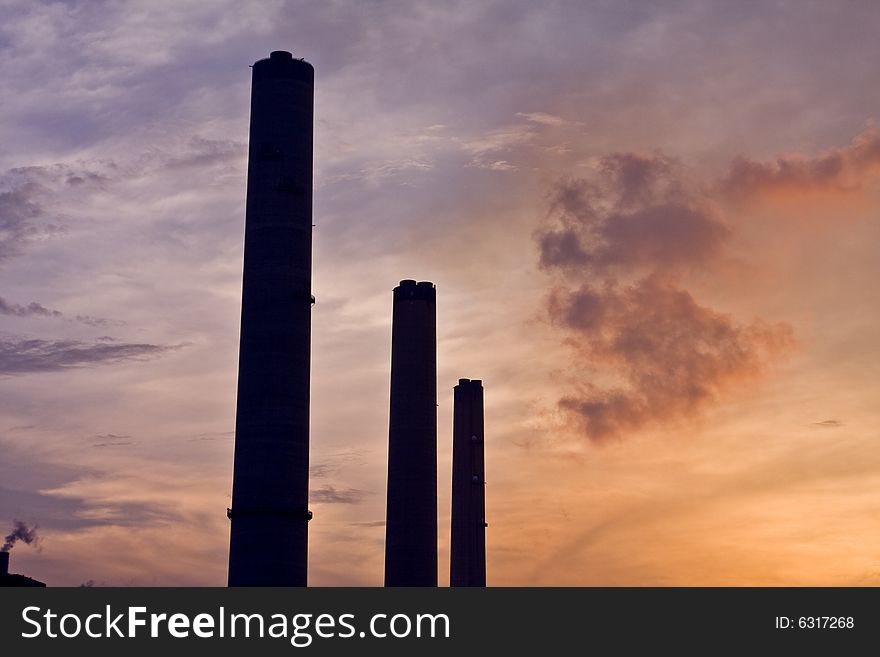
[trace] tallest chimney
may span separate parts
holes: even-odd
[[[290,52],[278,51],[253,64],[239,366],[234,466],[229,567],[229,586],[305,586],[307,582],[307,523],[311,516],[308,507],[310,343],[313,121],[314,70],[310,64],[293,58]]]

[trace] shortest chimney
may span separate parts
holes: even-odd
[[[9,551],[0,551],[0,576],[8,574],[9,555]]]

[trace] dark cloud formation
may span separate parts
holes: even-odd
[[[325,478],[334,473],[338,470],[338,467],[328,462],[322,462],[322,463],[311,465],[309,470],[311,478]]]
[[[188,442],[229,440],[234,437],[234,431],[228,431],[226,432],[203,433],[187,439]]]
[[[333,476],[339,473],[344,467],[354,465],[364,465],[364,453],[360,450],[351,450],[334,454],[318,462],[314,463],[310,466],[310,476],[313,478],[325,478]]]
[[[0,485],[0,512],[8,515],[25,509],[28,514],[39,515],[42,526],[65,531],[77,530],[92,527],[114,525],[128,527],[181,522],[180,509],[171,505],[158,504],[154,501],[140,501],[120,502],[88,499],[61,493],[38,490],[36,485],[28,482],[21,482],[13,486]],[[82,469],[82,476],[95,476]]]
[[[31,302],[27,305],[10,302],[0,296],[0,315],[5,315],[17,317],[33,317],[60,318],[64,317],[64,313],[58,310],[48,308],[37,302]],[[125,322],[117,320],[109,320],[104,318],[78,314],[72,319],[85,325],[94,327],[117,326],[125,325]]]
[[[547,223],[536,233],[543,268],[564,272],[566,285],[555,287],[548,296],[548,313],[554,325],[562,328],[583,362],[608,373],[622,384],[603,387],[583,380],[578,390],[560,400],[560,406],[580,420],[590,440],[601,441],[656,424],[694,415],[733,384],[760,374],[765,359],[786,350],[794,340],[789,325],[769,324],[759,320],[744,325],[731,316],[698,303],[691,293],[679,286],[683,273],[692,270],[705,271],[722,252],[730,231],[709,200],[687,187],[679,163],[663,155],[616,154],[601,159],[592,178],[560,181],[553,192]]]
[[[358,504],[362,503],[365,497],[365,492],[354,488],[342,489],[337,489],[329,484],[318,489],[310,490],[310,499],[312,502],[328,504]]]
[[[100,317],[96,317],[89,315],[81,315],[79,314],[74,317],[76,321],[89,326],[96,327],[119,326],[125,326],[126,322],[119,320],[112,320]]]
[[[37,526],[30,527],[25,523],[19,520],[14,520],[12,531],[5,537],[2,547],[0,547],[0,551],[9,551],[16,543],[20,541],[26,544],[34,544],[37,540]]]
[[[37,199],[41,188],[34,183],[26,182],[10,190],[0,192],[0,262],[19,254],[24,244],[42,233],[50,232],[56,227],[40,225],[39,220],[43,215],[43,209]]]
[[[845,147],[832,150],[817,156],[791,156],[781,157],[772,162],[759,161],[742,156],[735,158],[726,177],[722,182],[722,187],[728,196],[737,199],[746,199],[761,192],[786,191],[847,191],[858,188],[865,174],[880,172],[880,130],[875,126],[870,126]]]
[[[100,173],[72,165],[59,163],[55,165],[18,167],[7,170],[0,175],[0,217],[0,263],[21,253],[27,243],[37,239],[64,232],[61,219],[51,208],[53,199],[63,192],[104,182],[107,178]]]
[[[0,512],[8,514],[26,510],[27,514],[39,515],[41,527],[56,529],[64,531],[74,531],[90,527],[113,526],[134,527],[182,522],[182,514],[179,507],[154,501],[111,501],[86,498],[61,492],[37,490],[37,486],[26,480],[11,486],[0,485]],[[70,473],[79,470],[80,476],[60,481],[60,485],[86,477],[104,476],[79,468],[69,468]]]
[[[60,311],[49,309],[35,301],[25,305],[7,302],[3,297],[0,297],[0,314],[22,317],[28,317],[32,316],[43,317],[59,317],[63,315]]]
[[[556,290],[550,297],[551,318],[575,334],[574,342],[588,361],[598,366],[608,366],[626,381],[626,387],[606,389],[587,385],[576,394],[562,399],[561,406],[582,418],[588,435],[595,440],[621,435],[656,421],[664,421],[693,414],[731,385],[759,374],[765,357],[782,352],[792,341],[791,328],[782,324],[771,325],[760,322],[743,325],[730,316],[698,304],[690,293],[656,276],[649,276],[629,285],[618,285],[609,281],[601,290],[585,284],[576,290]]]
[[[91,343],[73,340],[7,339],[0,341],[0,375],[61,371],[69,369],[112,363],[129,360],[143,360],[180,348],[185,345],[161,345],[138,343],[97,342]]]
[[[111,500],[85,497],[67,488],[77,489],[80,484],[89,484],[107,477],[110,473],[74,464],[68,460],[62,462],[50,459],[18,444],[0,437],[0,448],[4,457],[0,462],[0,517],[28,516],[39,519],[41,529],[65,532],[105,526],[139,527],[182,522],[182,512],[180,506],[153,500]]]
[[[730,231],[716,215],[710,204],[686,191],[680,180],[678,163],[662,155],[646,156],[626,153],[607,156],[601,160],[593,178],[564,180],[558,183],[551,196],[551,223],[537,233],[541,266],[550,269],[555,268],[598,275],[626,274],[635,271],[675,270],[679,268],[702,265],[718,254]]]
[[[136,444],[131,440],[131,436],[127,435],[118,435],[110,433],[111,434],[101,434],[93,436],[101,442],[93,443],[91,447],[100,447],[126,446]]]

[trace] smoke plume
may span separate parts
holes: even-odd
[[[13,530],[5,537],[4,542],[0,550],[4,552],[9,551],[19,540],[27,544],[34,544],[37,540],[36,526],[29,528],[23,521],[15,520],[13,524]]]
[[[542,268],[565,275],[547,297],[547,311],[552,324],[563,331],[581,366],[578,387],[559,401],[560,407],[578,422],[590,440],[599,442],[652,425],[694,415],[734,385],[759,375],[765,360],[786,350],[794,340],[790,326],[756,320],[747,324],[698,302],[681,284],[688,272],[706,273],[722,254],[731,231],[709,198],[693,190],[685,181],[679,163],[663,155],[615,154],[602,159],[590,178],[562,180],[552,192],[547,220],[536,234]],[[603,386],[589,380],[588,365],[612,382]]]

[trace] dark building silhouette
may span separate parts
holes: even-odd
[[[436,292],[433,283],[404,280],[393,291],[393,310],[388,472],[385,559],[385,586],[437,586],[437,517]]]
[[[8,572],[9,564],[9,551],[0,551],[0,587],[46,587],[45,583],[20,574],[11,574]]]
[[[484,399],[482,382],[478,380],[460,379],[458,385],[454,387],[454,413],[453,438],[450,587],[482,587],[486,585],[484,431]]]
[[[228,513],[231,523],[229,586],[305,586],[307,582],[308,488],[310,347],[312,197],[313,111],[314,69],[309,63],[293,58],[290,52],[278,51],[253,64],[241,324],[232,506]]]

